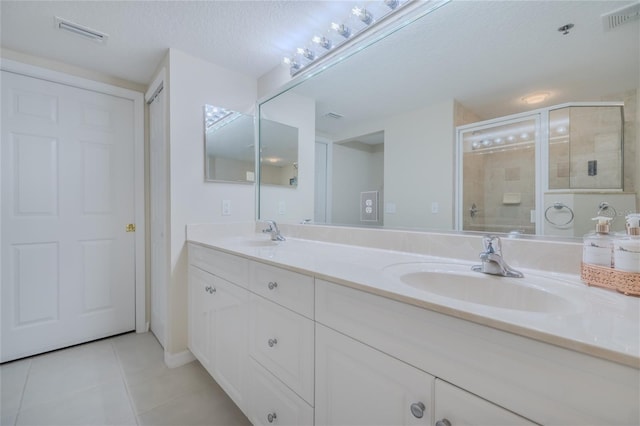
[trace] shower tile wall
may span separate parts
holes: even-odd
[[[638,106],[638,92],[635,90],[630,90],[623,93],[603,98],[602,101],[624,101],[624,192],[633,192],[637,191],[640,184],[640,178],[633,175],[638,172],[637,155],[637,150],[640,149],[639,132],[638,114],[637,110]]]
[[[465,181],[463,190],[465,207],[475,203],[480,210],[475,218],[471,218],[469,212],[464,213],[464,228],[471,230],[482,230],[488,232],[507,232],[515,230],[525,233],[535,233],[535,224],[530,222],[530,213],[535,207],[535,150],[533,144],[518,149],[503,151],[494,151],[490,153],[465,153],[464,170]],[[512,204],[506,199],[505,194],[516,194],[521,200]]]
[[[569,132],[564,137],[553,133],[555,129],[551,129],[549,176],[549,189],[619,189],[622,178],[620,169],[619,128],[619,113],[617,108],[572,107],[551,111],[551,121],[564,118],[570,122]],[[637,102],[636,89],[620,94],[614,95],[601,99],[605,101],[624,101],[624,192],[635,192],[636,151],[638,144]],[[597,176],[588,176],[588,164],[589,160],[597,160]]]

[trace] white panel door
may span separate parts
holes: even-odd
[[[150,258],[151,308],[151,320],[150,324],[151,330],[163,347],[165,347],[165,337],[167,310],[167,280],[168,272],[167,225],[166,221],[167,215],[167,168],[166,153],[167,147],[165,135],[165,107],[164,93],[162,89],[152,101],[149,106],[150,144],[149,156],[150,192]]]
[[[134,141],[133,102],[122,98],[2,71],[2,122],[1,145],[2,182],[1,233],[2,275],[2,329],[0,361],[6,361],[135,329],[135,235],[125,231],[126,225],[134,222]]]

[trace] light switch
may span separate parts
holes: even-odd
[[[278,204],[278,214],[281,215],[285,215],[286,213],[286,204],[284,201],[280,201]]]
[[[395,214],[396,212],[396,204],[391,202],[387,202],[385,205],[385,213],[390,214]]]
[[[439,203],[437,202],[432,202],[431,205],[431,212],[432,214],[436,214],[439,213]]]
[[[225,216],[230,216],[231,214],[231,201],[229,200],[222,200],[222,215]]]

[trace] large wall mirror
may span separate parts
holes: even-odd
[[[205,181],[244,183],[255,183],[255,152],[254,117],[213,105],[205,105],[203,109],[204,113],[204,121]]]
[[[467,229],[483,232],[511,232],[570,237],[580,236],[583,231],[563,224],[571,217],[564,205],[570,207],[576,223],[585,223],[598,214],[621,216],[638,208],[640,147],[638,141],[640,69],[640,21],[634,18],[623,23],[604,20],[602,15],[628,5],[632,1],[453,1],[423,16],[309,78],[293,81],[288,90],[260,105],[260,119],[292,120],[299,131],[299,161],[304,162],[305,186],[299,185],[295,209],[282,208],[284,196],[260,185],[259,217],[291,222],[312,218],[314,223],[433,230]],[[478,150],[476,167],[470,160],[463,166],[456,145],[459,132],[478,124],[477,132],[499,122],[509,123],[530,112],[537,114],[530,125],[535,139],[527,156],[537,161],[532,169],[516,164],[510,156],[493,156],[491,175],[482,176],[485,195],[463,205],[463,196],[457,197],[461,174],[477,175],[488,157]],[[622,106],[613,112],[619,131],[611,130],[612,119],[591,110],[599,119],[589,118],[580,105],[603,103]],[[492,220],[505,223],[520,215],[521,222],[539,225],[499,229],[478,227],[485,213],[491,212]],[[570,135],[551,134],[559,129],[549,127],[550,120],[566,121]],[[595,151],[616,146],[619,161],[610,161]],[[565,104],[574,105],[545,115],[539,110]],[[543,223],[545,210],[557,227]],[[620,183],[613,188],[604,178]],[[530,202],[525,191],[533,191]],[[602,127],[585,125],[600,122]],[[464,222],[476,226],[464,228]]]

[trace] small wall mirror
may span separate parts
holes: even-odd
[[[244,183],[255,183],[255,149],[253,116],[247,115],[220,107],[211,105],[204,105],[204,117],[205,181]]]
[[[274,121],[263,119],[260,122],[260,138],[261,184],[276,185],[294,188],[298,187],[298,128]]]

